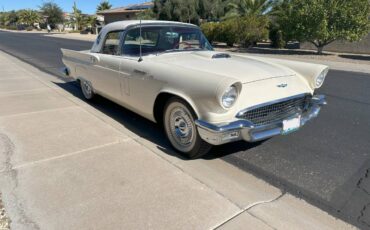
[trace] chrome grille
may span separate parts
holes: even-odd
[[[238,118],[245,119],[250,121],[254,124],[259,126],[264,125],[272,124],[285,119],[297,113],[300,113],[305,110],[308,105],[309,101],[312,97],[311,95],[304,96],[290,99],[275,103],[263,106],[248,110],[242,113],[237,116]]]

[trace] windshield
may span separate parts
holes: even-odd
[[[154,54],[158,54],[166,52],[175,52],[199,50],[214,50],[210,44],[203,34],[198,28],[179,26],[151,26],[149,27],[143,27],[140,35],[140,29],[136,28],[128,31],[125,37],[124,42],[122,48],[122,54],[132,56],[139,56],[140,52],[140,42],[142,46],[142,55]]]

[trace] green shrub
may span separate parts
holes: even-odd
[[[10,26],[6,26],[6,29],[11,30],[18,30],[17,26],[13,25],[8,25]]]
[[[219,35],[215,37],[221,41],[221,42],[225,42],[228,46],[232,47],[234,44],[234,43],[238,42],[238,29],[237,24],[235,20],[227,20],[220,23],[218,30],[217,28],[218,34]]]
[[[209,23],[204,23],[200,26],[203,32],[209,41],[211,43],[217,40],[216,37],[217,33],[218,23],[211,22]]]
[[[238,28],[238,43],[242,45],[244,47],[250,47],[259,41],[263,40],[268,38],[268,22],[269,24],[268,18],[264,16],[260,16],[250,15],[251,16],[246,16],[241,18],[237,20]]]
[[[258,41],[268,38],[268,18],[264,16],[260,16],[250,15],[252,16],[237,17],[230,19],[224,21],[219,23],[206,23],[201,26],[202,30],[210,41],[214,41],[223,42],[229,46],[233,46],[236,42],[240,44],[244,47],[250,47]]]
[[[219,42],[223,42],[227,44],[229,46],[233,46],[233,45],[237,40],[237,29],[235,25],[231,20],[229,20],[225,21],[216,23],[215,22],[205,23],[201,25],[201,28],[204,33],[210,42],[218,41]]]
[[[269,37],[271,41],[271,45],[273,48],[277,48],[280,49],[285,47],[286,45],[286,43],[283,37],[283,33],[280,29],[272,28],[269,33]]]
[[[34,28],[31,26],[29,26],[25,29],[28,31],[32,31]]]
[[[70,30],[72,31],[68,31],[68,33],[81,33],[81,30]]]

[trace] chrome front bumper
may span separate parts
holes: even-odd
[[[196,120],[196,124],[198,129],[199,134],[203,140],[213,145],[220,145],[236,141],[243,140],[250,142],[254,142],[266,139],[283,133],[283,120],[271,124],[260,126],[256,126],[252,123],[246,120],[241,119],[227,124],[217,125],[208,123],[204,121],[200,120]],[[304,125],[310,120],[317,117],[320,111],[322,106],[326,104],[325,96],[321,95],[314,95],[311,100],[309,108],[305,111],[299,114],[293,115],[296,117],[301,115],[301,122],[300,126]]]

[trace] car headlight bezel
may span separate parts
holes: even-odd
[[[228,109],[232,108],[235,104],[239,96],[239,93],[238,88],[236,85],[232,85],[228,87],[222,95],[220,99],[220,103],[221,105],[224,109]]]
[[[316,89],[320,88],[323,84],[329,71],[329,68],[325,68],[320,74],[315,77],[314,81],[314,85]]]

